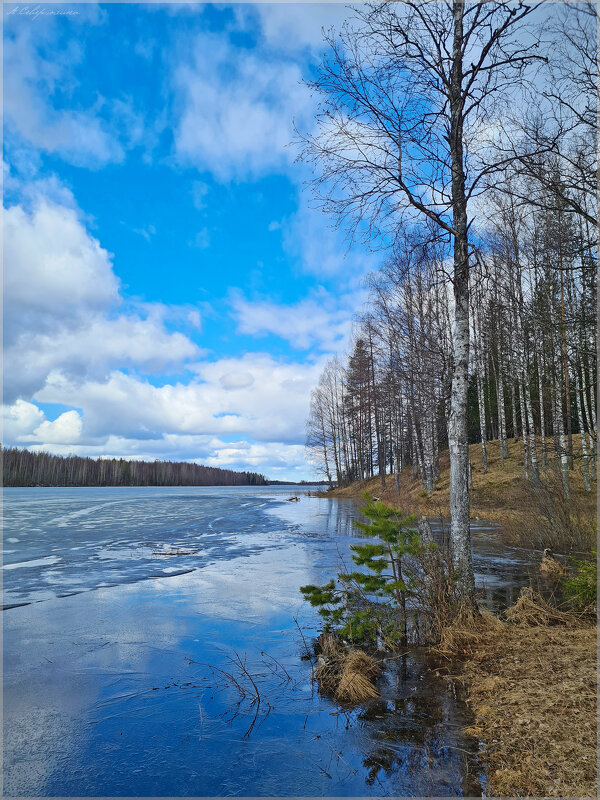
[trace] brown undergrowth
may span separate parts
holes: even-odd
[[[530,481],[523,477],[523,443],[510,440],[509,445],[509,457],[501,468],[499,441],[487,442],[488,472],[483,474],[481,444],[469,445],[469,452],[472,469],[471,518],[499,522],[508,541],[524,546],[540,548],[551,547],[557,552],[583,551],[588,552],[596,541],[596,493],[584,490],[582,463],[576,450],[575,469],[569,472],[572,499],[567,503],[563,497],[561,480],[556,460],[549,460],[547,471],[541,475],[541,484],[535,491]],[[398,477],[398,491],[394,475],[387,475],[384,490],[378,477],[325,493],[326,496],[360,498],[366,490],[388,504],[401,507],[405,513],[416,513],[432,518],[449,516],[449,459],[447,451],[440,454],[440,477],[431,496],[424,492],[419,479],[413,480],[410,467],[403,470]]]
[[[481,741],[481,758],[488,780],[485,794],[497,796],[597,797],[596,736],[597,660],[595,623],[580,617],[555,611],[529,589],[524,589],[518,602],[506,614],[506,622],[486,612],[475,618],[458,620],[448,629],[434,652],[447,658],[465,686],[475,721],[468,732]]]

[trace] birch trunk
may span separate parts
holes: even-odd
[[[594,443],[593,432],[594,428],[593,421],[588,400],[588,388],[586,380],[586,374],[585,367],[582,360],[581,366],[581,373],[583,377],[582,384],[582,389],[583,407],[584,419],[588,436],[590,455],[590,465],[592,469],[592,478],[594,471]]]
[[[478,403],[479,421],[482,455],[482,461],[483,473],[487,475],[487,443],[485,401],[482,376],[483,368],[481,353],[481,344],[478,344],[478,335],[480,331],[475,323],[475,316],[474,314],[473,325],[474,336],[473,343],[475,355],[475,361],[476,379]]]
[[[588,456],[585,430],[582,407],[581,394],[581,389],[578,370],[576,368],[575,373],[575,389],[576,405],[581,442],[584,478],[584,483],[585,491],[588,492],[591,490],[590,483]]]
[[[518,427],[517,422],[516,395],[515,390],[515,383],[514,376],[511,369],[511,396],[512,414],[513,436],[513,440],[515,443],[519,441]]]
[[[504,397],[504,379],[501,350],[499,345],[499,351],[497,373],[497,400],[499,425],[500,453],[501,466],[504,467],[504,462],[508,457],[508,446],[506,424],[505,404]]]
[[[545,427],[545,413],[543,387],[543,370],[542,359],[539,348],[536,354],[537,358],[538,374],[538,387],[540,414],[541,453],[541,466],[542,472],[546,473],[547,465],[546,436]]]
[[[470,535],[470,503],[468,482],[469,462],[468,453],[467,404],[469,352],[469,267],[467,210],[463,156],[463,128],[462,61],[464,4],[456,0],[453,4],[453,42],[450,96],[450,110],[451,114],[450,135],[454,240],[454,297],[455,301],[454,352],[449,431],[450,475],[450,507],[452,551],[459,595],[474,604],[474,579]]]
[[[523,384],[522,380],[519,377],[518,384],[521,424],[523,444],[523,455],[524,475],[527,480],[529,476],[529,467],[530,457],[528,444],[528,435]]]
[[[563,487],[563,492],[565,499],[570,499],[570,487],[568,471],[568,465],[566,449],[566,440],[564,428],[562,401],[562,382],[560,378],[560,369],[561,365],[559,363],[558,368],[555,372],[555,379],[553,383],[553,392],[555,435],[555,440],[557,443],[557,454],[560,461],[561,472]]]

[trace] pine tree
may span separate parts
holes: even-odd
[[[405,516],[401,510],[375,500],[366,493],[364,506],[360,508],[361,514],[368,518],[369,522],[355,521],[355,525],[368,537],[377,541],[351,546],[353,563],[367,570],[338,574],[336,583],[333,579],[323,586],[308,585],[301,587],[301,591],[312,606],[319,607],[319,613],[326,621],[326,629],[334,629],[354,642],[376,644],[379,636],[392,650],[396,645],[405,646],[408,638],[407,599],[416,589],[416,573],[406,562],[406,556],[419,557],[426,549],[419,536],[414,515]]]

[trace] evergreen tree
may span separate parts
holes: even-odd
[[[366,493],[365,505],[359,510],[370,522],[355,521],[355,525],[368,537],[376,541],[351,546],[352,559],[357,567],[362,567],[365,571],[358,570],[348,573],[338,573],[337,581],[331,580],[323,586],[308,585],[301,587],[301,592],[312,605],[319,608],[319,613],[326,621],[326,629],[333,629],[353,641],[375,645],[379,637],[388,647],[405,646],[408,637],[407,600],[416,587],[416,570],[406,563],[406,556],[419,557],[426,549],[419,536],[414,515],[406,516],[399,509],[374,500]]]

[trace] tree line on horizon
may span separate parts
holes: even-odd
[[[552,4],[507,0],[433,2],[408,0],[355,7],[346,23],[326,35],[327,49],[309,84],[320,101],[314,130],[300,135],[301,158],[313,166],[315,200],[351,237],[386,255],[382,267],[370,277],[370,302],[358,321],[349,354],[330,361],[312,397],[306,444],[326,479],[341,483],[402,470],[408,464],[430,493],[439,475],[439,451],[448,447],[450,466],[450,536],[459,596],[474,606],[474,580],[470,536],[470,480],[469,443],[480,439],[485,466],[487,439],[499,438],[502,458],[507,458],[510,439],[523,441],[525,475],[535,483],[554,458],[559,465],[565,498],[570,496],[569,474],[576,456],[581,457],[588,491],[595,475],[597,456],[595,329],[597,245],[597,9],[594,2]]]
[[[262,474],[244,471],[236,471],[184,462],[161,461],[157,460],[152,462],[118,459],[80,457],[75,455],[58,456],[43,452],[34,452],[17,448],[6,448],[2,450],[3,485],[7,487],[28,486],[210,486],[267,485],[268,481]]]

